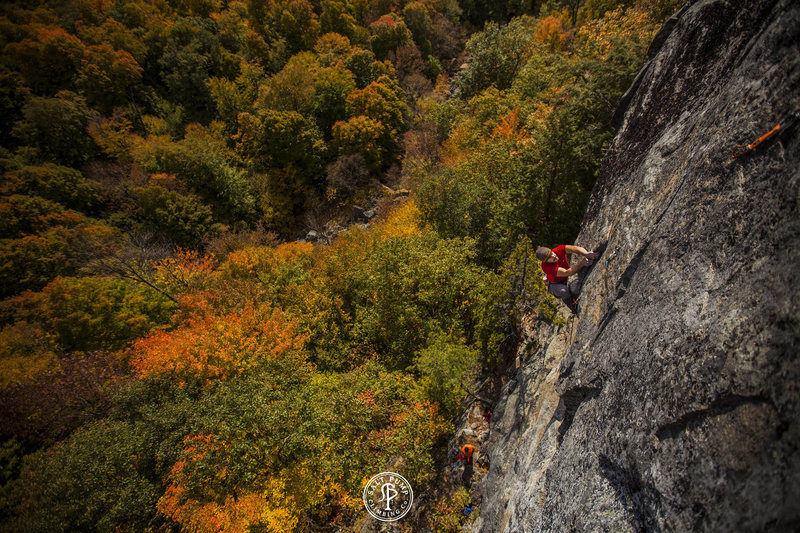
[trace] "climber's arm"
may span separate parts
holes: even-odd
[[[565,251],[568,253],[575,253],[592,260],[596,259],[599,255],[597,253],[588,251],[582,247],[570,245],[565,245]]]
[[[577,253],[583,255],[571,265],[569,269],[565,269],[562,267],[557,268],[557,276],[562,277],[568,277],[575,274],[582,269],[592,264],[595,257],[597,257],[597,254],[588,252],[584,249],[579,247],[566,246],[567,252],[572,247],[575,251],[569,253]],[[577,250],[582,250],[582,252]]]
[[[580,270],[586,266],[582,261],[578,261],[568,269],[564,269],[562,266],[557,269],[557,277],[568,277],[576,273]]]

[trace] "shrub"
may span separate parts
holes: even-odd
[[[470,495],[466,488],[460,487],[452,494],[446,494],[438,498],[433,504],[428,517],[430,527],[435,531],[441,533],[458,533],[463,531],[463,526],[468,520],[463,511],[470,503]]]

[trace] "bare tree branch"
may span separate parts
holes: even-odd
[[[113,246],[106,242],[96,241],[86,241],[83,252],[86,260],[84,270],[95,274],[110,275],[140,283],[156,291],[177,304],[177,301],[167,288],[161,285],[156,278],[154,264],[170,255],[170,246],[165,240],[154,237],[152,233],[133,233],[125,235],[121,244],[117,243]]]

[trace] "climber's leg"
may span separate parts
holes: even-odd
[[[578,279],[575,279],[568,284],[569,291],[572,297],[576,299],[579,297],[581,291],[582,285],[582,280]]]
[[[550,283],[548,289],[549,293],[557,298],[561,299],[570,309],[573,313],[577,312],[576,304],[569,288],[566,283]]]

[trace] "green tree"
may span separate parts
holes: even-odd
[[[323,173],[326,149],[318,128],[310,121],[295,111],[283,111],[265,110],[254,115],[247,113],[241,114],[239,118],[240,128],[237,137],[237,150],[254,170],[263,170],[281,168],[291,165],[297,168],[305,177],[307,184],[319,184]]]
[[[94,115],[87,105],[84,98],[72,92],[61,91],[54,97],[31,97],[22,108],[23,118],[14,125],[12,133],[21,145],[35,147],[42,158],[51,159],[69,166],[78,167],[92,158],[97,149],[87,131],[88,122]]]
[[[238,127],[238,117],[239,113],[252,111],[254,103],[257,97],[259,84],[265,77],[264,69],[260,65],[246,61],[242,61],[240,67],[241,71],[238,77],[232,81],[226,78],[212,77],[209,80],[210,91],[216,105],[217,113],[226,126],[225,131],[228,136],[234,135]]]
[[[237,151],[255,173],[250,180],[259,197],[260,206],[265,219],[273,227],[283,232],[294,230],[297,219],[301,214],[306,200],[313,191],[323,188],[324,167],[327,156],[327,148],[319,130],[313,122],[294,111],[282,111],[266,110],[254,115],[245,112],[239,116],[240,129],[237,138]]]
[[[320,30],[322,34],[333,32],[347,37],[352,43],[356,35],[357,21],[347,9],[345,3],[338,0],[323,0],[321,3],[321,12],[319,20],[320,24]]]
[[[548,92],[551,88],[565,85],[573,79],[572,67],[568,57],[561,53],[548,50],[542,46],[534,44],[534,52],[520,69],[512,84],[512,92],[524,98],[540,102],[547,102],[550,96]]]
[[[89,423],[61,442],[26,457],[20,478],[12,484],[12,495],[15,513],[10,524],[13,529],[64,531],[124,528],[145,529],[165,524],[165,519],[157,515],[156,504],[163,491],[162,483],[179,454],[182,438],[191,430],[187,427],[197,404],[190,392],[162,380],[145,380],[131,383],[117,394],[108,419]]]
[[[16,316],[28,321],[42,324],[47,331],[54,335],[59,348],[64,351],[117,350],[154,329],[167,323],[174,309],[174,304],[169,300],[143,286],[127,280],[107,278],[75,278],[67,277],[57,279],[47,285],[41,292],[28,295],[22,301],[22,306]]]
[[[267,83],[260,89],[256,107],[260,109],[274,109],[280,111],[293,111],[305,116],[310,115],[314,105],[314,87],[319,65],[317,58],[310,52],[301,52],[291,58],[281,71],[271,77]]]
[[[266,38],[260,33],[248,25],[244,35],[244,52],[248,58],[259,64],[267,73],[274,73],[279,71],[286,63],[290,56],[287,43],[282,37],[275,35],[270,38]]]
[[[50,163],[34,166],[24,166],[18,169],[5,173],[5,182],[2,189],[5,194],[13,193],[34,196],[39,196],[70,208],[86,212],[91,211],[97,201],[97,188],[78,171],[71,168]]]
[[[431,17],[429,8],[423,3],[418,1],[407,3],[403,10],[403,18],[405,22],[412,34],[414,41],[418,47],[423,57],[429,56],[433,51],[431,41],[433,34],[433,22]]]
[[[163,97],[187,110],[190,118],[200,120],[209,116],[214,108],[209,87],[207,82],[210,76],[223,74],[219,42],[215,35],[213,21],[187,17],[178,20],[161,29],[153,28],[152,32],[161,31],[154,39],[158,44],[152,47],[161,54],[156,61],[151,63],[152,75],[160,79],[164,86]]]
[[[347,291],[342,295],[346,311],[353,316],[353,336],[356,341],[367,345],[383,356],[388,368],[402,370],[413,364],[413,354],[426,346],[429,336],[436,331],[451,332],[456,335],[468,335],[471,331],[468,301],[474,299],[482,278],[482,269],[474,265],[475,251],[470,241],[444,240],[431,230],[420,234],[397,237],[378,244],[369,251],[369,256],[358,266],[351,267],[342,290]]]
[[[644,59],[643,44],[652,38],[652,24],[642,12],[614,10],[576,30],[570,54],[532,42],[528,51],[518,55],[504,79],[510,80],[511,91],[501,91],[509,82],[499,83],[487,60],[493,54],[502,55],[500,33],[510,32],[511,37],[530,25],[530,20],[515,20],[502,30],[488,24],[486,30],[471,39],[474,52],[495,51],[482,57],[479,53],[459,80],[466,94],[483,87],[483,91],[469,100],[469,111],[459,111],[449,105],[434,106],[431,115],[450,134],[443,147],[444,157],[452,161],[419,183],[420,207],[426,218],[445,236],[478,238],[481,260],[496,266],[525,232],[541,243],[570,242],[575,236],[602,158],[603,150],[613,134],[609,121],[616,104]],[[492,76],[477,76],[481,71]]]
[[[78,30],[81,40],[88,45],[96,45],[109,44],[117,51],[123,51],[131,55],[139,65],[146,60],[148,50],[146,45],[141,39],[139,35],[114,18],[109,16],[101,25],[97,26],[80,27]]]
[[[39,290],[57,276],[74,275],[83,264],[79,252],[85,241],[97,235],[106,236],[114,232],[110,227],[100,225],[69,228],[62,226],[55,226],[35,235],[27,235],[14,239],[0,239],[0,296],[7,297],[24,290]]]
[[[470,0],[462,0],[460,3],[463,13],[464,18],[476,27],[481,27],[488,21],[492,21],[500,23],[508,21],[514,17],[522,15],[538,15],[542,2],[539,0],[490,0],[486,1]]]
[[[311,3],[307,0],[289,0],[285,2],[276,2],[274,19],[277,25],[277,31],[286,41],[290,51],[295,53],[306,49],[310,49],[316,41],[319,34],[319,25],[318,18]]]
[[[247,222],[255,218],[255,200],[244,173],[237,165],[237,155],[228,147],[222,134],[224,125],[216,122],[207,127],[192,123],[187,129],[185,138],[177,142],[173,142],[158,136],[149,136],[136,150],[133,158],[150,172],[164,172],[174,175],[198,193],[205,202],[212,207],[217,216],[229,221],[243,220]],[[201,209],[195,215],[200,215]]]
[[[186,195],[157,186],[135,188],[132,192],[138,206],[137,217],[141,220],[143,229],[158,233],[164,233],[177,244],[181,246],[194,248],[200,246],[204,240],[213,230],[213,220],[211,208],[203,203],[195,195]]]
[[[518,71],[527,59],[532,38],[531,26],[535,20],[527,17],[519,17],[511,21],[508,25],[501,28],[498,24],[491,22],[487,23],[483,31],[473,34],[467,42],[465,52],[470,58],[467,68],[458,75],[454,82],[460,97],[468,98],[492,86],[502,90],[510,87]]]
[[[4,67],[0,67],[0,123],[10,126],[22,118],[22,108],[26,100],[29,96],[29,89],[25,86],[22,78],[17,72],[11,71]],[[10,147],[13,146],[15,140],[9,127],[0,128],[0,146]]]
[[[460,118],[459,115],[463,112],[465,105],[463,101],[458,99],[452,99],[442,102],[435,102],[427,111],[427,117],[433,122],[436,127],[437,138],[440,143],[448,138],[457,122]]]
[[[525,213],[529,212],[531,204],[537,205],[536,198],[530,195],[528,189],[529,171],[520,157],[511,154],[514,147],[505,142],[495,141],[473,150],[455,167],[447,167],[421,184],[419,190],[421,210],[425,219],[430,221],[445,237],[471,237],[476,239],[480,262],[496,266],[525,230]]]
[[[334,123],[346,118],[346,98],[356,87],[351,72],[341,67],[323,69],[319,72],[314,89],[314,114],[317,124],[324,134],[329,137]]]
[[[378,79],[372,75],[374,74],[372,66],[375,62],[375,55],[370,51],[355,46],[350,55],[345,62],[346,68],[352,72],[358,88],[364,88],[370,83]]]
[[[439,404],[442,412],[446,416],[453,416],[458,413],[461,400],[468,385],[463,382],[469,373],[474,371],[479,360],[477,350],[466,346],[462,340],[441,334],[433,335],[427,346],[418,352],[415,358],[415,365],[421,375],[420,385],[426,397]]]

